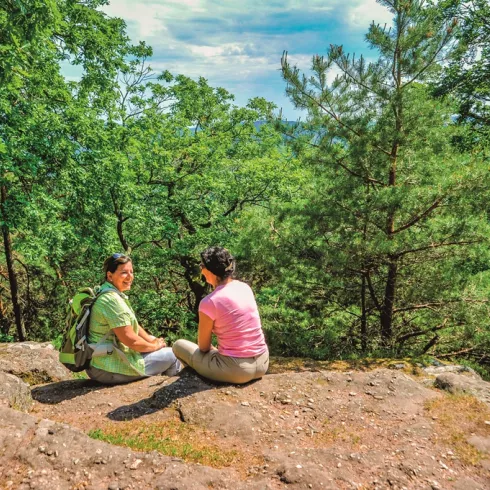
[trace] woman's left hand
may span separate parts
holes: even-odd
[[[155,338],[150,342],[156,345],[160,345],[162,347],[160,348],[166,347],[166,343],[164,339],[162,338]]]

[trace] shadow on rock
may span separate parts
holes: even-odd
[[[31,390],[32,398],[37,401],[44,404],[57,404],[63,401],[72,399],[86,394],[90,392],[110,387],[88,379],[79,379],[77,380],[73,380],[51,383],[47,385],[39,386]]]
[[[174,381],[158,390],[150,397],[139,401],[133,404],[119,407],[113,411],[107,414],[108,418],[115,421],[123,421],[132,420],[166,408],[177,400],[197,393],[215,388],[222,385],[211,381],[201,377],[189,368],[186,368],[176,376]]]

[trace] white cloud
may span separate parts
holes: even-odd
[[[366,31],[368,26],[373,21],[382,25],[386,23],[388,25],[392,24],[393,15],[387,8],[372,0],[361,0],[356,2],[358,5],[347,5],[347,12],[346,19],[349,26],[354,29]]]
[[[104,12],[113,17],[119,17],[125,20],[130,36],[138,40],[142,40],[166,30],[165,18],[172,11],[162,3],[156,1],[151,3],[141,1],[119,0],[115,0],[103,8]]]
[[[325,54],[330,43],[339,44],[352,43],[345,47],[350,51],[362,52],[363,36],[372,20],[382,23],[392,20],[389,11],[372,0],[242,0],[237,2],[217,0],[112,0],[111,4],[102,8],[108,15],[122,18],[126,21],[130,38],[136,43],[142,39],[153,47],[154,55],[150,65],[157,71],[168,70],[176,75],[180,73],[195,78],[203,75],[212,85],[221,86],[237,94],[237,102],[241,103],[254,96],[267,94],[280,106],[289,105],[284,96],[285,85],[280,76],[280,60],[283,50],[290,51],[290,62],[308,75],[311,65],[311,59],[314,54]],[[329,82],[338,73],[333,69]]]

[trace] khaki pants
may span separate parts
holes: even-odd
[[[196,344],[182,339],[175,342],[172,348],[175,355],[181,361],[192,368],[199,374],[214,381],[225,382],[235,384],[241,384],[246,383],[252,380],[261,378],[267,371],[269,363],[269,355],[268,351],[253,357],[243,358],[233,357],[222,355],[215,349],[205,352],[200,351]]]
[[[141,354],[145,363],[145,376],[132,376],[109,372],[93,367],[86,370],[87,375],[92,379],[101,383],[110,385],[127,383],[143,379],[149,376],[153,376],[161,374],[168,376],[175,376],[182,368],[181,364],[173,353],[171,348],[167,347],[154,352]]]

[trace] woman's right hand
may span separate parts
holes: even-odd
[[[166,347],[166,344],[163,338],[156,338],[151,342],[155,347],[154,351],[156,351]]]
[[[144,353],[153,352],[161,349],[166,346],[164,339],[160,338],[156,338],[150,342],[149,342],[138,335],[134,332],[131,326],[127,326],[123,327],[114,328],[113,330],[115,334],[119,341],[131,349],[135,350],[136,352],[140,352]]]

